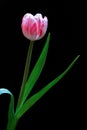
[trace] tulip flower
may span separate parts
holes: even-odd
[[[24,73],[21,88],[20,86],[20,91],[18,99],[16,108],[14,107],[15,105],[14,95],[7,89],[3,88],[0,88],[0,95],[5,94],[9,94],[11,98],[10,101],[8,112],[8,121],[6,130],[15,130],[18,122],[19,120],[32,106],[46,93],[57,83],[66,75],[76,62],[78,59],[80,55],[77,55],[76,57],[66,69],[58,76],[54,78],[51,82],[46,85],[40,90],[33,95],[31,96],[29,96],[32,90],[40,75],[42,71],[45,64],[48,51],[49,44],[50,38],[50,33],[49,33],[44,46],[40,55],[30,74],[29,72],[31,57],[33,46],[34,45],[33,42],[42,38],[46,33],[48,25],[48,19],[45,15],[44,19],[41,14],[36,14],[34,17],[32,14],[28,13],[24,15],[22,19],[22,23],[21,26],[23,34],[30,42],[28,51],[25,66]]]
[[[34,16],[32,14],[28,13],[26,13],[23,17],[21,26],[22,28],[23,35],[28,39],[32,41],[38,40],[42,38],[45,34],[47,30],[48,22],[48,20],[46,16],[43,18],[41,14],[39,14],[39,13]]]

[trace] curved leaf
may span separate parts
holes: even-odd
[[[11,97],[9,107],[8,115],[8,119],[11,119],[14,115],[14,97],[12,93],[7,89],[3,88],[0,88],[0,95],[5,94],[9,94]]]

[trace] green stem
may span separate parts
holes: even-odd
[[[18,122],[18,120],[14,117],[12,118],[9,120],[8,119],[7,129],[5,130],[15,130]]]
[[[21,105],[22,101],[22,99],[24,92],[26,82],[28,77],[30,66],[31,57],[34,43],[32,42],[34,41],[31,41],[29,46],[26,60],[25,67],[24,74],[22,82],[22,84],[20,92],[18,101],[17,106],[17,108]]]

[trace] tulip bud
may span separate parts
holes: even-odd
[[[36,14],[34,17],[32,14],[28,13],[24,15],[22,19],[22,24],[21,24],[23,35],[28,39],[32,41],[38,40],[42,38],[45,34],[47,30],[48,24],[48,20],[46,16],[45,16],[43,19],[41,14]]]

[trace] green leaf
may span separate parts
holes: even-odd
[[[31,91],[33,87],[38,79],[40,75],[45,63],[48,50],[49,43],[50,39],[50,33],[49,33],[44,47],[37,62],[36,63],[29,77],[25,86],[25,89],[22,102],[22,105]]]
[[[1,88],[0,91],[0,95],[5,94],[9,94],[11,96],[10,101],[8,112],[8,119],[7,126],[6,130],[14,130],[16,126],[18,120],[17,119],[15,116],[14,111],[14,97],[12,93],[7,89],[3,88]]]
[[[38,92],[28,99],[21,108],[16,114],[17,118],[19,118],[29,109],[43,96],[47,91],[48,93],[48,89],[49,90],[57,83],[66,75],[76,62],[80,55],[78,55],[67,68],[67,69],[56,78],[43,88]]]
[[[0,88],[0,95],[5,94],[9,94],[11,97],[9,107],[8,116],[8,120],[12,118],[13,118],[14,114],[14,97],[12,93],[7,89],[3,88]]]

